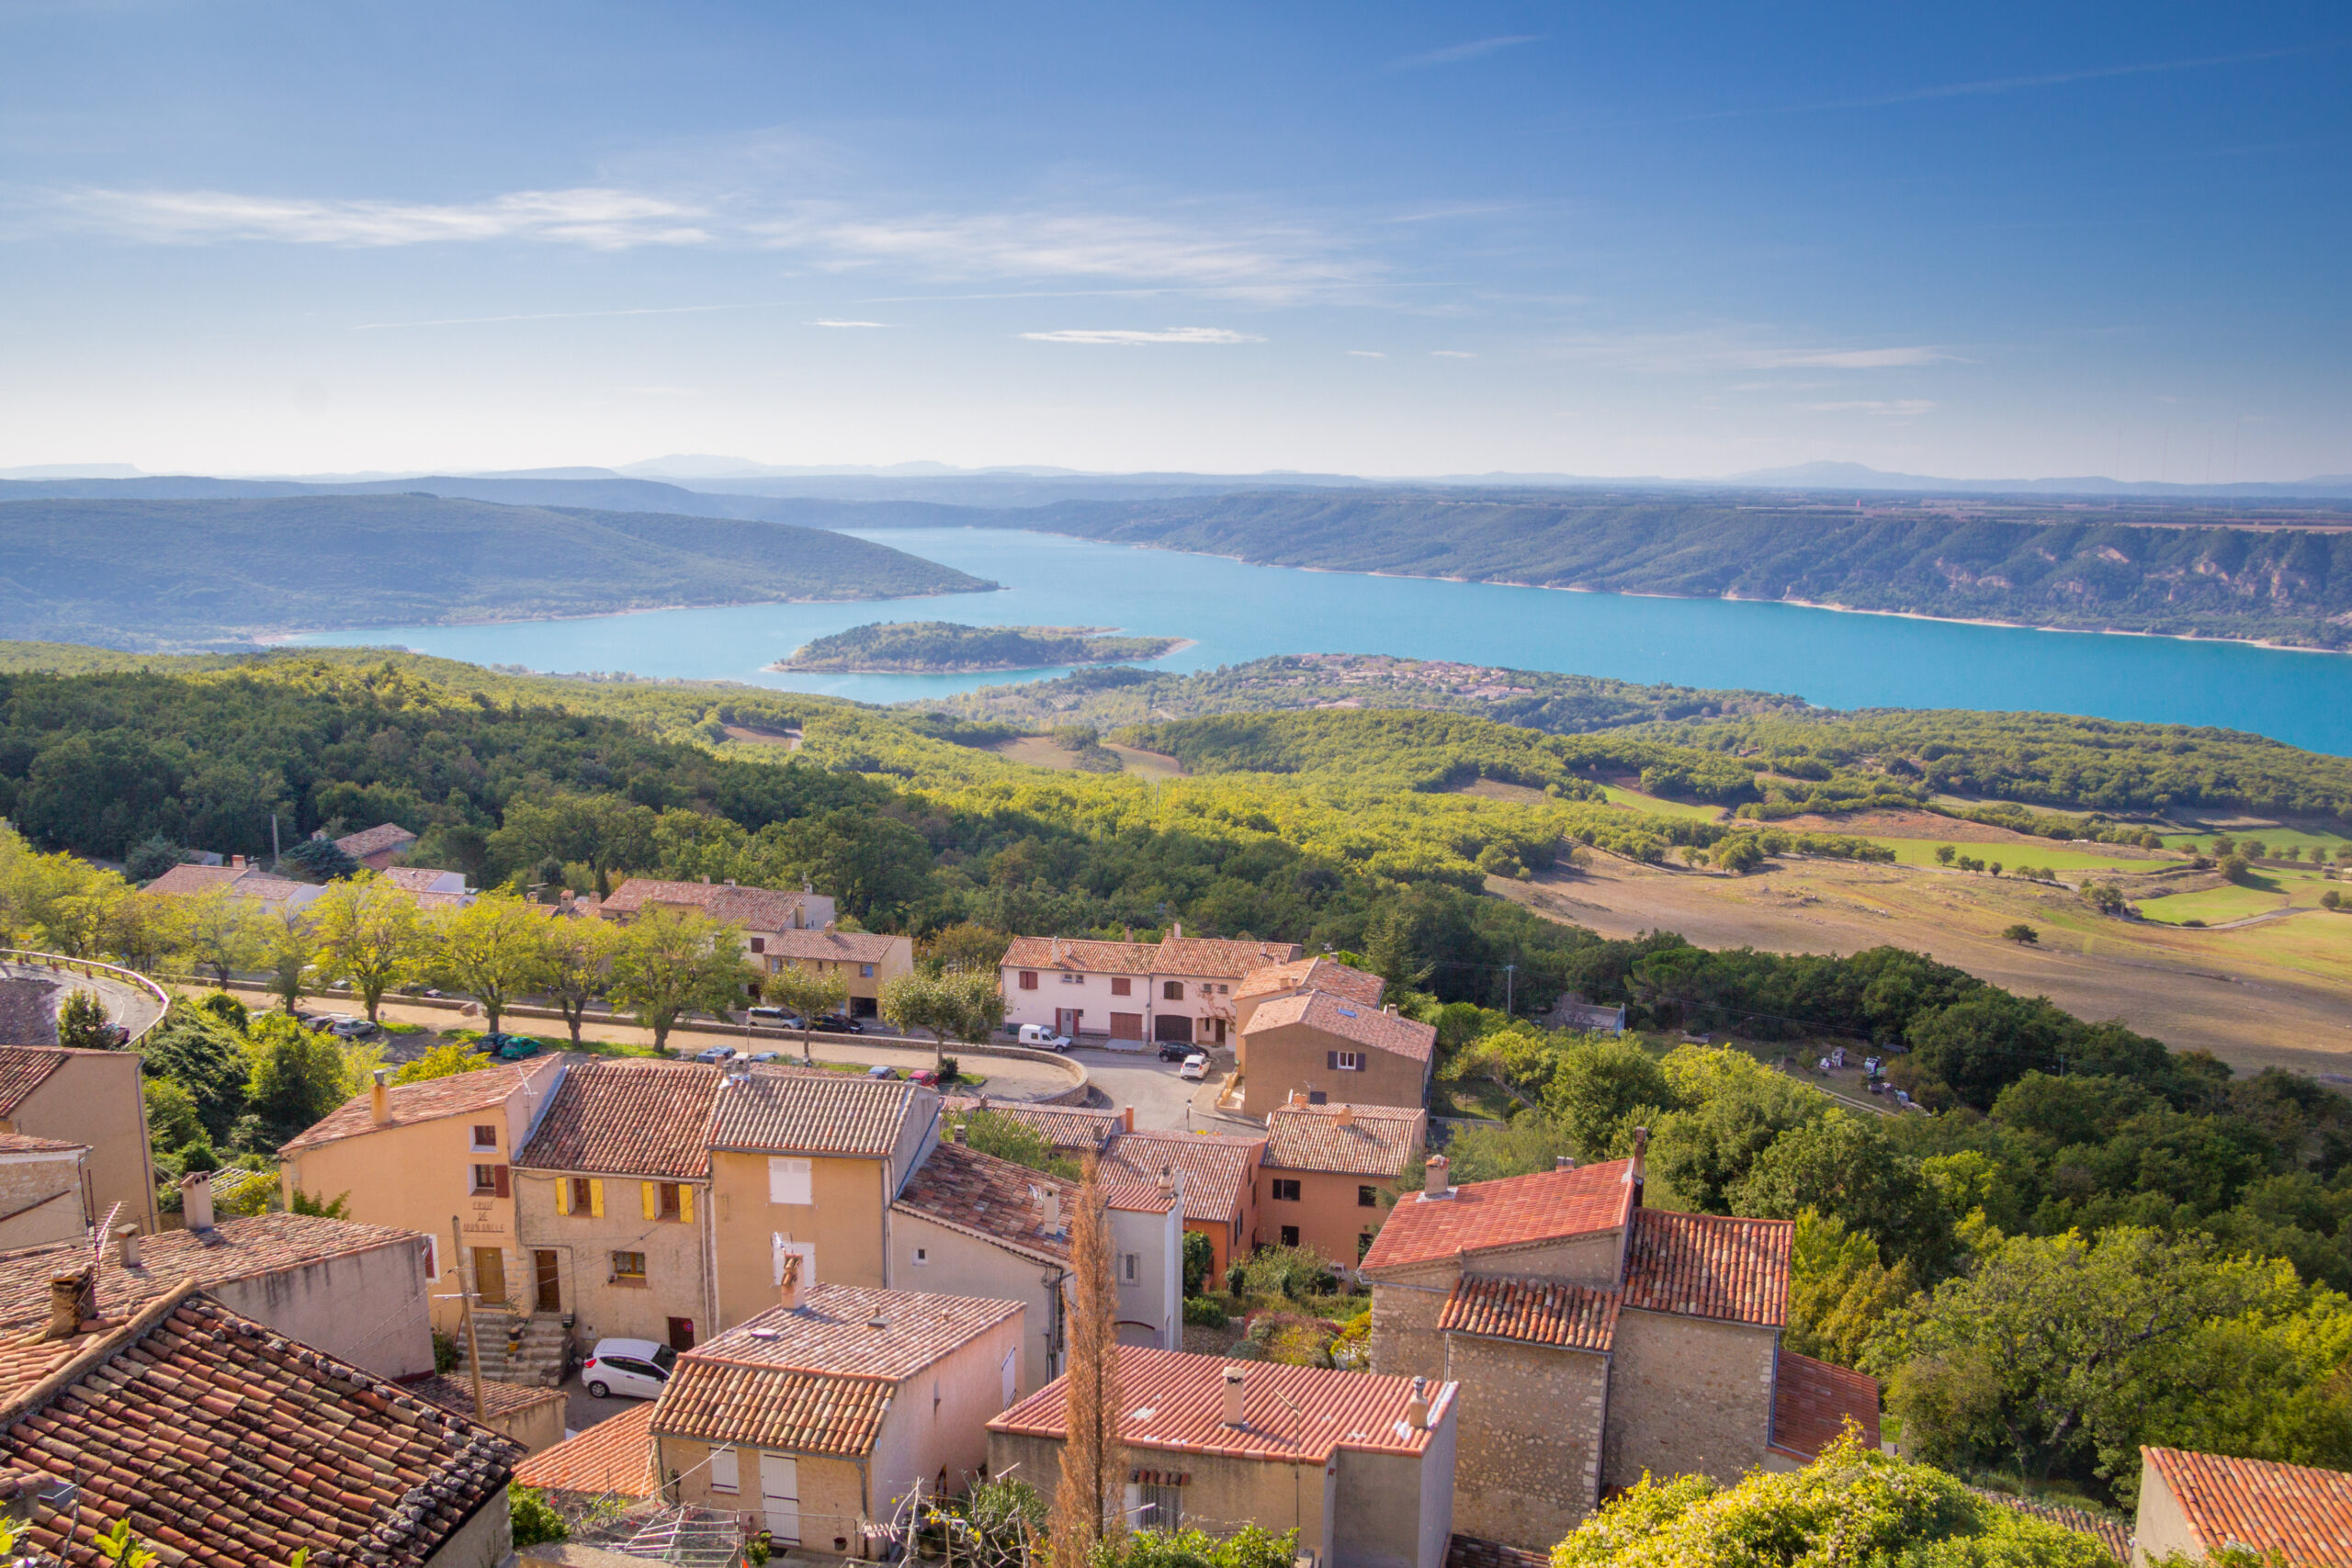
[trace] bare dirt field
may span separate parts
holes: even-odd
[[[1487,888],[1551,917],[1616,938],[1667,929],[1706,947],[1749,947],[1782,953],[1848,953],[1881,944],[1920,951],[2016,992],[2042,995],[2085,1019],[2117,1019],[2178,1049],[2206,1049],[2245,1072],[2274,1066],[2319,1074],[2352,1075],[2352,916],[2311,909],[2233,930],[2185,930],[2098,916],[2068,889],[1922,868],[1788,857],[1742,878],[1644,866],[1597,852],[1584,872],[1555,871],[1528,882],[1489,878]],[[2022,920],[2040,931],[2039,944],[2026,947],[2000,937],[2004,928]]]
[[[1079,766],[1076,755],[1049,736],[1023,736],[988,748],[998,754],[1016,761],[1058,771],[1074,771]],[[1177,777],[1182,774],[1182,767],[1175,757],[1106,741],[1101,746],[1122,762],[1120,771],[1148,778]]]

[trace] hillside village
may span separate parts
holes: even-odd
[[[607,892],[477,893],[460,874],[402,863],[414,838],[392,824],[333,840],[326,882],[225,861],[172,866],[147,894],[254,921],[312,922],[356,896],[380,929],[456,944],[464,911],[505,911],[518,951],[578,928],[612,943],[673,923],[689,935],[671,1025],[692,1032],[691,1057],[600,1051],[526,1037],[423,1073],[391,1066],[277,1145],[265,1188],[238,1169],[159,1171],[133,1051],[41,1043],[0,1046],[0,1153],[12,1174],[0,1228],[4,1457],[24,1548],[77,1562],[119,1520],[170,1561],[357,1561],[469,1567],[582,1550],[665,1561],[877,1560],[1037,1545],[1074,1477],[1097,1476],[1114,1529],[1276,1539],[1317,1568],[1535,1568],[1583,1526],[1669,1476],[1725,1489],[1900,1461],[1877,1378],[1789,1345],[1798,1224],[1657,1206],[1643,1127],[1624,1156],[1487,1179],[1457,1179],[1430,1108],[1440,1029],[1357,955],[1168,931],[1152,940],[1018,935],[967,984],[960,1016],[904,938],[852,931],[825,893],[630,877]],[[2148,1562],[2249,1545],[2293,1562],[2352,1562],[2352,1474],[2150,1446],[2133,1520],[1999,1491],[1956,1492],[2026,1561]],[[1181,1128],[1150,1125],[1065,1067],[1070,1088],[1033,1099],[991,1098],[933,1071],[845,1071],[806,1054],[812,996],[841,1028],[908,1035],[895,1004],[971,1062],[1126,1058],[1188,1074],[1215,1059]],[[154,993],[141,1035],[192,1001],[124,968],[14,969],[70,997]],[[1111,1448],[1072,1442],[1073,1422],[1109,1388]],[[1622,1031],[1625,1011],[1563,1002],[1577,1028]],[[537,1008],[527,964],[502,998],[508,1020]],[[1284,1293],[1354,1313],[1335,1336]],[[356,1014],[308,1014],[307,1032],[352,1038]],[[710,1046],[695,1015],[774,1050]],[[483,1010],[410,985],[414,1005]]]

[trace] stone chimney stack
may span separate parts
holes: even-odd
[[[180,1185],[186,1225],[189,1231],[199,1233],[211,1230],[215,1225],[210,1173],[191,1171],[181,1179]]]
[[[379,1067],[373,1070],[370,1096],[372,1123],[379,1126],[390,1124],[391,1118],[389,1098],[388,1068]]]
[[[117,1233],[121,1264],[126,1269],[141,1267],[140,1233],[135,1224],[126,1224],[118,1227]]]
[[[1246,1371],[1239,1366],[1228,1364],[1224,1371],[1222,1399],[1222,1423],[1226,1427],[1238,1429],[1245,1426]]]
[[[779,1289],[779,1305],[786,1311],[796,1311],[801,1306],[803,1258],[798,1252],[786,1254],[783,1260],[782,1280]]]
[[[50,1300],[51,1320],[39,1338],[45,1340],[70,1338],[80,1333],[82,1324],[96,1316],[95,1267],[72,1275],[52,1277]]]
[[[1131,1133],[1135,1131],[1135,1107],[1131,1104],[1122,1108],[1122,1127],[1125,1132]]]
[[[952,1142],[959,1145],[967,1145],[967,1128],[966,1123],[960,1121],[952,1124],[951,1131]]]
[[[1421,1195],[1423,1201],[1447,1198],[1452,1191],[1448,1182],[1449,1162],[1444,1155],[1430,1155],[1426,1162],[1424,1190]]]
[[[1413,1380],[1407,1407],[1407,1423],[1414,1430],[1424,1431],[1429,1428],[1430,1408],[1426,1390],[1426,1379],[1417,1375]]]
[[[1351,1104],[1340,1103],[1333,1113],[1333,1121],[1336,1125],[1342,1127],[1352,1127],[1356,1118]]]
[[[1555,1157],[1555,1169],[1561,1171],[1567,1171],[1574,1170],[1577,1167],[1577,1161],[1574,1156],[1562,1155]]]

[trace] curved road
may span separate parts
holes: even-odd
[[[153,996],[140,987],[105,976],[92,976],[60,968],[17,963],[0,963],[0,979],[38,981],[54,987],[49,1011],[52,1021],[58,1006],[62,1006],[65,991],[79,990],[94,994],[105,1008],[109,1021],[127,1029],[134,1040],[159,1021],[164,1010]],[[47,1039],[40,1043],[54,1043],[53,1022]]]

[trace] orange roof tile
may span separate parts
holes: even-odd
[[[1866,1374],[1782,1348],[1777,1352],[1770,1446],[1810,1463],[1840,1435],[1849,1416],[1860,1425],[1863,1446],[1874,1450],[1881,1446],[1880,1384]]]
[[[1631,1212],[1632,1190],[1625,1179],[1630,1161],[1613,1162],[1458,1186],[1444,1199],[1432,1199],[1418,1194],[1405,1198],[1392,1211],[1360,1267],[1369,1271],[1442,1260],[1461,1254],[1519,1247],[1615,1229],[1624,1224]]]
[[[1293,962],[1303,955],[1303,948],[1295,942],[1267,942],[1236,940],[1186,938],[1169,936],[1159,944],[1152,972],[1164,975],[1240,980],[1265,964]]]
[[[1264,1165],[1275,1168],[1393,1178],[1399,1176],[1426,1140],[1426,1111],[1386,1106],[1300,1105],[1279,1107],[1267,1114],[1268,1141]]]
[[[871,1453],[897,1383],[886,1379],[806,1372],[681,1358],[653,1412],[652,1429],[662,1435],[741,1445],[795,1453],[857,1457]]]
[[[1148,976],[1152,973],[1159,950],[1158,943],[1102,942],[1088,940],[1039,937],[1014,937],[999,965],[1005,968]]]
[[[135,1269],[123,1266],[119,1247],[107,1247],[100,1256],[97,1297],[101,1312],[111,1317],[135,1312],[192,1278],[203,1288],[246,1280],[384,1247],[423,1247],[423,1237],[412,1231],[288,1213],[221,1219],[208,1240],[182,1228],[140,1238],[141,1264]],[[92,1252],[89,1243],[78,1240],[0,1253],[0,1329],[47,1323],[51,1278],[85,1267]]]
[[[336,847],[355,859],[362,859],[370,854],[395,849],[416,840],[418,836],[395,823],[385,823],[334,840]]]
[[[794,930],[807,901],[801,890],[757,888],[727,884],[630,878],[601,903],[600,914],[624,918],[636,914],[648,904],[692,907],[702,910],[713,919],[749,931],[778,934]]]
[[[1319,954],[1288,963],[1270,964],[1256,969],[1234,988],[1236,998],[1271,994],[1296,988],[1326,991],[1365,1007],[1378,1007],[1387,984],[1380,976],[1349,966]]]
[[[709,1156],[705,1135],[718,1087],[719,1070],[708,1065],[638,1059],[591,1061],[571,1066],[531,1140],[514,1161],[517,1166],[533,1169],[693,1180],[709,1175]]]
[[[67,1154],[88,1151],[89,1145],[79,1143],[36,1137],[19,1134],[0,1134],[0,1155]]]
[[[2352,1474],[2332,1470],[2146,1446],[2142,1452],[2180,1507],[2208,1554],[2239,1542],[2259,1552],[2278,1551],[2292,1566],[2352,1564]]]
[[[514,1383],[484,1377],[482,1382],[484,1412],[491,1419],[500,1418],[551,1402],[565,1401],[568,1397],[561,1389]],[[461,1416],[471,1417],[474,1407],[471,1377],[430,1374],[399,1380],[399,1386],[417,1397]]]
[[[1430,1427],[1416,1429],[1405,1422],[1415,1379],[1267,1362],[1229,1363],[1224,1358],[1123,1345],[1118,1350],[1119,1438],[1127,1448],[1319,1465],[1340,1448],[1403,1454],[1421,1453],[1448,1416],[1458,1385],[1450,1382],[1427,1384]],[[1066,1379],[1057,1379],[989,1423],[989,1431],[1057,1438],[1066,1436]],[[1237,1428],[1223,1424],[1224,1374],[1230,1364],[1244,1371],[1244,1423]]]
[[[0,1116],[12,1116],[39,1087],[63,1064],[66,1055],[65,1049],[52,1046],[0,1045]]]
[[[1247,1211],[1256,1170],[1266,1145],[1263,1138],[1141,1132],[1120,1134],[1101,1156],[1101,1173],[1105,1186],[1155,1188],[1162,1168],[1183,1171],[1185,1219],[1228,1224]]]
[[[1379,1050],[1425,1064],[1433,1057],[1436,1035],[1433,1026],[1374,1007],[1359,1004],[1329,992],[1306,991],[1261,1002],[1242,1032],[1245,1040],[1282,1026],[1303,1025],[1352,1045]]]
[[[500,1106],[516,1090],[526,1088],[544,1093],[547,1080],[563,1059],[550,1055],[521,1064],[499,1064],[460,1074],[389,1088],[390,1120],[386,1126],[409,1125]],[[381,1130],[372,1118],[372,1093],[361,1093],[281,1146],[279,1155],[296,1154],[322,1145]]]
[[[1793,1222],[1692,1214],[1645,1209],[1636,1211],[1625,1260],[1624,1303],[1629,1307],[1778,1327],[1785,1324]]]
[[[936,1094],[903,1080],[871,1080],[828,1073],[775,1069],[759,1064],[745,1077],[722,1077],[711,1117],[708,1142],[712,1148],[763,1153],[888,1157],[894,1150],[910,1112],[920,1103],[928,1116]]]
[[[209,866],[182,862],[145,885],[145,891],[160,895],[193,897],[220,886],[230,886],[254,871],[252,867],[241,865]]]
[[[1606,1352],[1611,1348],[1620,1303],[1618,1292],[1541,1280],[1465,1279],[1457,1282],[1442,1314],[1439,1330],[1581,1350]]]
[[[914,1173],[892,1209],[1002,1244],[1041,1259],[1066,1264],[1071,1256],[1067,1217],[1074,1212],[1077,1185],[951,1142],[944,1142],[935,1146]],[[1036,1193],[1049,1190],[1057,1196],[1064,1222],[1050,1232],[1043,1228],[1044,1212]]]
[[[895,1382],[916,1373],[1023,1309],[1020,1302],[819,1283],[804,1292],[798,1308],[771,1307],[680,1357],[679,1363],[719,1361],[774,1369],[874,1377]]]
[[[656,1406],[645,1402],[523,1461],[514,1470],[514,1483],[548,1492],[645,1500],[660,1492],[650,1426]]]

